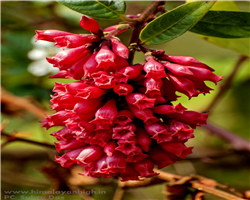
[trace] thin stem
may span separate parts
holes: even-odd
[[[227,76],[227,79],[220,85],[220,89],[216,96],[214,98],[212,102],[208,105],[206,109],[203,110],[203,112],[207,112],[212,109],[211,108],[215,106],[215,105],[223,95],[230,87],[234,77],[236,76],[237,72],[242,65],[243,63],[248,57],[247,57],[243,55],[241,55],[236,64],[234,68],[230,74],[231,75]]]
[[[139,39],[139,36],[145,22],[154,10],[158,8],[157,7],[163,3],[165,1],[155,1],[151,3],[136,20],[137,21],[134,26],[134,31],[133,29],[132,35],[130,40],[129,45],[133,43],[138,43]],[[129,61],[128,59],[130,65],[132,64],[134,57],[134,55],[135,51],[133,50],[130,51],[129,59]]]
[[[160,173],[157,177],[164,180],[172,182],[174,185],[174,182],[184,178],[190,183],[192,187],[198,190],[215,195],[216,196],[229,200],[244,200],[244,199],[229,193],[223,191],[215,188],[214,186],[216,186],[219,184],[215,181],[214,183],[216,184],[213,186],[209,186],[202,183],[201,184],[199,177],[198,180],[192,180],[192,177],[190,177],[190,180],[188,177],[184,177],[166,172],[155,169],[154,170],[155,172]],[[208,179],[203,177],[202,179],[210,180],[211,182],[211,179]]]
[[[220,127],[218,125],[212,124],[211,122],[206,125],[204,125],[200,126],[209,130],[213,133],[225,140],[229,142],[233,147],[235,150],[242,151],[250,151],[250,143],[248,141],[232,132],[230,132],[230,131]]]
[[[2,130],[1,135],[7,137],[8,141],[4,143],[4,146],[8,143],[15,141],[17,141],[26,142],[31,144],[38,145],[51,148],[55,149],[55,146],[51,144],[40,142],[35,141],[21,138],[17,137],[16,137],[13,135],[11,135],[6,133],[5,134]]]
[[[137,20],[139,22],[145,22],[153,11],[156,9],[157,9],[158,6],[166,2],[164,1],[153,1],[143,12],[139,17]]]

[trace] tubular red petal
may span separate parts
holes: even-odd
[[[149,98],[143,94],[139,93],[132,93],[130,94],[125,97],[127,102],[132,105],[136,106],[137,108],[141,110],[144,109],[149,108],[153,108],[155,103],[155,99]]]
[[[112,47],[113,52],[117,55],[125,59],[128,59],[129,55],[129,49],[124,45],[122,43],[115,39],[111,39]]]
[[[138,141],[139,144],[145,152],[148,152],[151,144],[151,139],[150,137],[142,127],[139,127],[136,132],[136,134]]]
[[[162,78],[164,78],[168,75],[166,75],[164,66],[158,62],[152,59],[149,59],[149,61],[147,61],[143,68],[146,73],[147,73],[145,77],[150,78],[157,79],[155,80]]]
[[[83,149],[76,159],[77,161],[77,163],[81,163],[86,164],[97,160],[102,157],[102,156],[104,152],[103,153],[103,148],[100,148],[102,147],[95,145],[91,145],[93,146],[87,146],[83,148]]]
[[[114,123],[116,123],[123,126],[130,122],[132,122],[133,117],[134,117],[133,113],[129,110],[123,110],[119,111],[114,120]]]
[[[86,62],[83,67],[84,71],[84,78],[91,77],[92,73],[94,73],[96,71],[97,63],[95,59],[95,58],[97,54],[97,52],[95,52]]]
[[[177,91],[178,91],[184,94],[189,97],[189,100],[191,97],[198,96],[200,92],[197,91],[193,83],[189,80],[185,78],[171,74],[172,73],[168,73],[168,77],[170,78],[172,84],[173,84]]]
[[[75,34],[67,32],[55,30],[36,30],[35,41],[42,40],[48,41],[51,42],[55,42],[55,38],[61,36],[71,35],[75,35]]]
[[[169,61],[184,65],[186,65],[198,67],[205,68],[211,71],[215,71],[214,70],[206,65],[207,64],[202,63],[194,58],[193,57],[183,56],[175,56],[169,55],[165,55],[161,58]]]
[[[77,92],[76,96],[77,96],[84,99],[94,99],[102,96],[108,92],[106,91],[94,86],[87,86],[89,87],[85,87],[84,89],[79,89]]]
[[[152,162],[158,166],[158,169],[160,169],[176,162],[181,160],[183,160],[179,158],[174,154],[167,152],[158,146],[155,145],[151,147],[149,153],[149,158]]]
[[[118,84],[113,88],[114,92],[118,94],[119,96],[123,95],[127,95],[133,92],[133,88],[132,85],[125,83],[120,83]]]
[[[126,165],[127,163],[125,159],[126,159],[126,156],[123,154],[119,152],[115,152],[112,156],[108,157],[107,158],[107,171],[112,172],[110,173],[124,172],[126,169]]]
[[[132,112],[134,115],[136,117],[142,120],[143,120],[143,122],[147,124],[151,124],[159,121],[159,119],[154,116],[153,117],[153,113],[151,109],[147,109],[141,110],[139,109],[135,106],[130,105],[129,107]]]
[[[119,125],[117,125],[117,126],[113,128],[113,133],[112,138],[115,139],[121,139],[125,140],[130,138],[131,137],[135,136],[134,131],[136,130],[136,126],[133,123],[129,123],[123,126]]]
[[[107,70],[111,67],[115,68],[115,57],[116,57],[114,53],[111,51],[107,45],[102,45],[101,49],[98,52],[95,58],[95,59],[98,64],[98,69],[100,70],[102,69]]]
[[[160,173],[156,173],[153,171],[154,167],[154,163],[148,158],[146,158],[141,161],[133,164],[133,165],[138,172],[140,173],[140,177],[144,177],[149,178],[157,175]]]
[[[181,114],[179,113],[175,113],[170,116],[172,117],[176,120],[189,125],[193,128],[194,128],[203,124],[207,124],[206,123],[208,116],[209,113],[204,114],[193,111],[185,111]]]
[[[192,71],[196,79],[201,80],[199,81],[204,81],[206,80],[214,82],[216,85],[217,83],[217,82],[222,80],[223,78],[224,77],[218,76],[216,75],[209,70],[207,69],[196,67],[189,67],[190,71]]]
[[[117,146],[116,142],[114,141],[116,140],[111,140],[105,145],[104,150],[104,151],[107,155],[108,156],[112,156],[114,154],[115,150],[115,149]]]
[[[127,162],[126,169],[124,172],[120,172],[119,175],[120,175],[122,179],[121,181],[137,180],[141,180],[137,177],[140,175],[135,169],[133,165],[134,164],[128,163]]]
[[[67,152],[62,156],[61,157],[57,156],[54,157],[56,158],[55,161],[58,162],[63,167],[72,168],[72,165],[76,163],[77,162],[76,159],[80,153],[83,149],[84,148],[78,148],[80,149],[71,150]]]
[[[116,101],[113,99],[111,99],[103,106],[99,109],[97,111],[95,114],[95,119],[90,122],[90,123],[99,124],[107,124],[112,125],[114,119],[117,114]]]
[[[84,65],[92,55],[93,54],[88,54],[90,55],[87,55],[82,59],[76,63],[70,68],[69,73],[70,71],[69,76],[76,80],[81,80],[85,73],[84,70],[83,65],[84,67]]]
[[[66,141],[55,142],[55,145],[56,149],[59,153],[63,150],[68,149],[76,149],[82,147],[83,147],[87,144],[83,141],[80,141],[73,139],[72,140]]]
[[[53,39],[56,41],[55,47],[56,46],[60,48],[75,48],[84,45],[88,43],[96,42],[100,40],[100,38],[99,37],[95,35],[85,34],[74,34],[72,35],[60,36]]]
[[[81,27],[91,32],[95,33],[99,33],[100,29],[101,30],[99,25],[97,21],[93,19],[86,16],[82,16],[82,17],[79,23]]]
[[[167,115],[175,113],[182,113],[186,110],[188,110],[184,107],[179,103],[180,104],[178,104],[175,106],[167,105],[163,105],[157,106],[153,108],[153,112],[158,114]]]
[[[79,59],[85,56],[89,53],[89,50],[86,49],[86,46],[83,46],[72,49],[64,50],[58,53],[54,56],[51,58],[46,58],[49,63],[53,64],[54,67],[58,67],[60,70],[64,70],[71,67],[73,65],[77,62],[79,61]]]

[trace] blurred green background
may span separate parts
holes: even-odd
[[[1,73],[2,87],[12,94],[26,99],[50,113],[49,106],[50,95],[55,82],[66,82],[61,79],[48,79],[54,71],[45,61],[45,57],[52,57],[58,50],[51,44],[46,43],[34,44],[35,30],[54,29],[78,33],[88,33],[78,25],[81,15],[54,1],[1,1],[1,24],[2,30],[1,45]],[[195,138],[188,142],[189,146],[194,146],[194,153],[185,160],[165,168],[165,171],[182,175],[197,174],[213,179],[223,184],[227,184],[241,192],[249,189],[249,155],[234,153],[216,158],[206,159],[202,156],[219,153],[233,149],[231,145],[204,129],[198,128],[195,132]],[[74,173],[61,170],[57,165],[51,168],[56,150],[21,142],[13,142],[2,147],[2,191],[15,190],[28,191],[32,190],[45,191],[54,187],[57,183],[53,178],[54,173]],[[249,59],[243,63],[232,82],[232,86],[212,109],[209,120],[231,131],[244,138],[249,140],[249,106],[250,98],[249,94],[250,82]],[[166,44],[152,47],[159,49],[164,49],[169,55],[179,55],[192,56],[214,68],[217,75],[228,77],[239,58],[240,54],[232,50],[219,47],[207,42],[191,32],[188,32]],[[18,132],[24,138],[53,144],[55,138],[49,135],[56,129],[47,131],[42,128],[38,118],[8,103],[2,102],[2,123],[7,124],[3,131],[9,133]],[[155,186],[126,190],[123,200],[156,199],[163,199],[162,191],[164,184],[159,184]],[[183,96],[178,100],[188,109],[196,111],[203,111],[207,105],[211,102],[220,88],[210,84],[208,85],[215,89],[209,94],[191,99]],[[75,175],[73,182],[82,181],[81,187],[86,189],[103,190],[107,194],[93,194],[92,198],[104,200],[112,199],[116,185],[112,180],[103,180],[101,184],[89,185],[84,183],[81,176]],[[136,1],[128,1],[126,14],[138,14],[151,2]],[[98,20],[102,28],[117,24],[119,20]],[[249,11],[249,2],[245,1],[239,2],[236,3],[241,10]],[[124,43],[128,44],[131,31],[129,30],[119,36]],[[185,2],[176,1],[174,2],[166,2],[166,9],[169,10]],[[78,195],[63,195],[64,199],[83,199]],[[134,63],[143,61],[143,54],[137,52]],[[206,196],[208,200],[219,200],[218,197]],[[33,194],[34,199],[42,195]],[[21,199],[20,193],[14,199]],[[199,156],[203,159],[193,159]],[[241,44],[239,41],[239,49]]]

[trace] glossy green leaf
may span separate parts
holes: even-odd
[[[124,1],[120,0],[113,0],[105,1],[91,0],[93,1],[87,0],[89,1],[83,0],[59,0],[58,2],[68,7],[73,10],[85,15],[92,17],[100,18],[111,19],[123,17],[124,14],[126,9],[126,5]]]
[[[250,38],[244,38],[228,39],[224,38],[212,37],[201,35],[199,35],[201,38],[209,42],[221,47],[233,50],[239,53],[247,56],[250,57]],[[235,2],[233,1],[217,1],[211,9],[212,10],[222,10],[233,11],[237,11],[239,10]]]
[[[189,31],[199,34],[209,36],[224,38],[239,38],[250,37],[250,12],[225,11],[210,11],[206,13],[206,15]]]
[[[193,27],[208,11],[212,7],[215,2],[211,1],[206,2],[204,1],[194,1],[196,2],[187,3],[176,8],[160,16],[148,24],[142,31],[140,35],[141,42],[148,44],[153,45],[165,43],[181,35]]]

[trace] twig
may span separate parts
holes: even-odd
[[[33,144],[42,146],[51,148],[55,149],[55,146],[51,144],[40,142],[26,139],[22,138],[16,137],[13,135],[11,135],[6,133],[5,134],[2,130],[1,135],[7,137],[8,141],[9,144],[9,142],[18,141],[25,142]],[[5,145],[7,144],[5,143],[4,143]]]
[[[198,182],[199,180],[198,178],[198,181],[192,180],[190,179],[188,182],[190,183],[192,187],[198,190],[215,195],[216,196],[229,200],[244,200],[244,199],[226,192],[219,190],[212,186],[208,186],[204,184]],[[154,171],[158,173],[160,173],[157,177],[164,180],[168,181],[173,182],[180,180],[182,178],[183,178],[187,180],[189,179],[178,175],[173,174],[158,170],[155,169]],[[207,179],[210,180],[212,179]]]
[[[209,193],[222,198],[229,200],[244,200],[244,199],[228,193],[217,189],[209,186],[205,186],[205,185],[194,181],[190,181],[190,182],[192,185],[192,187],[198,190],[203,191],[207,193]]]
[[[26,110],[33,114],[35,116],[41,119],[43,119],[45,116],[46,111],[39,107],[31,103],[29,100],[22,97],[18,97],[8,92],[1,87],[1,102],[9,104],[14,105],[24,110]]]
[[[227,76],[227,79],[223,81],[221,85],[219,86],[220,90],[219,91],[216,95],[212,101],[212,102],[207,106],[208,107],[201,112],[207,112],[212,109],[211,108],[215,106],[215,105],[223,95],[230,87],[234,77],[236,76],[237,72],[242,65],[243,62],[249,57],[242,55],[241,55],[236,64],[234,68],[230,74],[231,75]]]
[[[209,130],[213,133],[220,137],[221,138],[227,141],[232,145],[235,150],[240,151],[250,151],[250,142],[241,137],[230,131],[220,127],[218,125],[212,124],[211,122],[206,125],[204,125],[200,126]]]
[[[122,200],[125,190],[118,187],[117,187],[114,194],[113,199],[114,200]]]
[[[142,29],[145,22],[153,11],[160,5],[164,2],[162,1],[155,1],[150,4],[136,20],[137,21],[134,26],[134,31],[133,29],[132,35],[130,40],[129,45],[133,43],[138,43],[139,39],[139,37],[141,30]],[[128,59],[130,65],[131,65],[134,58],[134,55],[135,51],[133,50],[130,51],[129,60]]]

